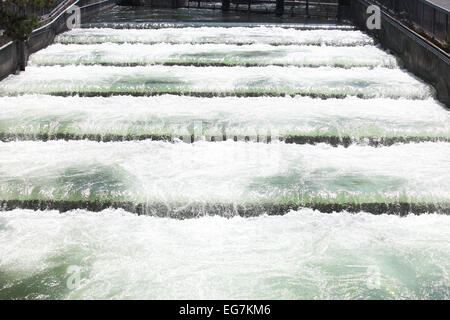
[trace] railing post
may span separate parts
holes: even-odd
[[[421,21],[421,25],[420,25],[423,29],[424,21],[424,14],[425,4],[422,0],[421,4],[422,2],[422,8]]]
[[[277,16],[282,16],[284,13],[284,0],[276,0],[276,8],[275,12]]]
[[[433,38],[435,38],[435,25],[436,17],[435,19],[436,13],[435,15],[436,11],[434,7],[433,8],[432,23],[432,30]]]
[[[450,41],[449,34],[449,16],[450,15],[446,14],[446,35],[445,39],[446,41]]]
[[[306,11],[306,16],[309,17],[309,0],[306,0],[306,9],[305,7]]]
[[[19,59],[19,61],[18,66],[20,71],[25,71],[25,70],[27,64],[28,56],[28,52],[25,41],[18,41]]]
[[[419,1],[415,2],[415,6],[414,19],[413,21],[417,23],[419,20],[419,2],[417,2]]]
[[[222,0],[222,11],[229,11],[230,7],[230,0]]]

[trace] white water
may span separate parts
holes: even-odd
[[[123,67],[83,66],[58,66],[42,67],[30,66],[25,72],[17,76],[10,76],[0,84],[0,95],[32,93],[51,93],[56,94],[79,93],[151,93],[166,92],[181,93],[198,92],[217,93],[302,94],[330,96],[337,95],[363,96],[367,98],[380,97],[422,99],[431,97],[433,92],[431,87],[409,74],[398,69],[376,68],[358,68],[346,69],[326,67],[314,68],[305,68],[270,66],[264,67],[205,67],[167,66]]]
[[[180,28],[146,29],[148,30],[99,28],[87,29],[74,29],[56,37],[56,42],[63,43],[80,43],[84,44],[95,43],[170,43],[174,44],[179,43],[216,43],[239,44],[257,44],[288,45],[292,44],[303,45],[331,45],[335,46],[368,45],[373,44],[373,39],[360,31],[325,30],[299,30],[276,27],[261,26],[252,28],[239,27],[227,28],[220,27]]]
[[[33,55],[29,64],[38,65],[68,65],[72,64],[91,65],[99,64],[118,65],[126,65],[135,64],[142,65],[172,63],[183,64],[194,63],[236,65],[250,64],[255,65],[288,65],[314,67],[323,66],[331,66],[348,68],[353,67],[375,67],[380,66],[392,68],[397,67],[397,62],[395,58],[375,46],[337,47],[301,46],[273,46],[262,44],[246,45],[242,46],[221,44],[183,44],[179,45],[163,44],[148,45],[140,44],[122,44],[105,43],[90,45],[69,45],[55,44]]]
[[[379,148],[355,146],[347,148],[324,145],[293,145],[281,143],[266,144],[227,141],[219,143],[199,142],[193,144],[154,142],[149,141],[100,143],[83,141],[31,142],[0,143],[0,198],[6,200],[84,200],[131,201],[136,203],[161,202],[170,206],[186,205],[192,203],[274,204],[331,203],[374,203],[405,202],[450,203],[450,143],[427,143],[400,145]]]
[[[0,214],[0,298],[133,299],[382,299],[450,299],[450,218],[434,214],[401,218],[394,216],[375,216],[368,214],[324,214],[306,209],[280,217],[235,218],[231,219],[212,217],[182,221],[131,215],[119,210],[109,210],[96,214],[80,210],[64,214],[53,212],[36,212],[17,210]],[[74,273],[78,266],[80,276],[79,286],[73,286]]]
[[[450,113],[433,99],[412,101],[405,99],[360,99],[356,98],[336,99],[315,99],[307,97],[296,97],[272,98],[268,97],[246,98],[227,97],[223,98],[199,98],[180,96],[133,97],[119,96],[104,98],[55,97],[43,95],[27,95],[18,97],[4,97],[0,99],[0,133],[33,135],[44,134],[54,135],[59,134],[142,135],[149,134],[172,135],[177,136],[190,134],[201,135],[266,135],[270,133],[282,135],[329,136],[349,136],[356,139],[367,137],[435,137],[450,138]]]
[[[285,134],[366,137],[449,137],[449,112],[433,99],[433,88],[398,68],[394,57],[373,46],[373,39],[357,30],[296,30],[285,26],[240,27],[190,27],[168,24],[112,24],[110,28],[73,30],[57,37],[58,43],[32,56],[27,71],[0,82],[0,134],[181,134],[228,135]],[[342,213],[325,214],[304,209],[278,217],[232,218],[208,217],[180,220],[135,215],[110,209],[97,213],[78,210],[65,213],[18,210],[0,213],[0,299],[25,298],[111,298],[324,299],[336,298],[355,299],[450,299],[450,217],[432,214],[405,217]],[[102,143],[83,141],[20,142],[0,143],[0,200],[132,201],[162,204],[174,212],[187,206],[219,203],[235,205],[329,203],[345,204],[402,202],[450,204],[450,143],[417,143],[375,148],[355,145],[345,147],[230,142],[163,143],[150,141]],[[126,94],[164,92],[178,93],[201,92],[277,94],[346,95],[346,99],[278,98],[200,98],[171,96],[145,97],[119,96],[104,98],[58,97],[34,93],[72,94],[77,93]],[[296,65],[300,67],[193,67],[145,66],[153,63],[203,63]],[[80,286],[67,285],[73,269],[80,268]],[[126,65],[143,64],[139,67],[101,67],[94,64]],[[226,217],[236,212],[222,212]]]

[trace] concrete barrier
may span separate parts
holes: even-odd
[[[436,90],[437,99],[450,108],[450,59],[448,53],[437,47],[409,28],[383,12],[381,15],[381,29],[369,30],[366,25],[368,15],[366,11],[370,3],[364,0],[353,0],[350,7],[351,13],[351,18],[355,24],[376,38],[385,49],[388,49],[402,60],[405,68],[412,73],[431,84]]]
[[[19,53],[18,42],[12,42],[7,44],[0,48],[0,80],[10,74],[14,72],[18,69],[19,65]]]
[[[34,30],[30,36],[29,40],[25,42],[16,41],[12,41],[0,47],[0,80],[6,78],[7,76],[20,70],[24,71],[29,55],[30,55],[46,47],[52,43],[56,35],[68,30],[67,24],[67,20],[71,15],[65,11],[64,11],[55,16],[54,19],[45,25]],[[74,1],[73,5],[79,6],[81,15],[82,18],[99,11],[117,4],[120,0],[80,0],[78,1]]]
[[[265,214],[270,215],[281,215],[286,214],[292,210],[298,210],[302,208],[309,208],[325,213],[329,213],[346,211],[351,213],[364,212],[375,214],[390,214],[404,216],[412,213],[417,215],[429,213],[450,214],[450,203],[419,203],[397,202],[385,203],[381,202],[369,203],[301,203],[303,202],[286,204],[280,203],[266,203],[262,204],[248,203],[210,203],[206,202],[198,203],[155,202],[139,203],[124,201],[109,201],[95,200],[91,201],[77,200],[0,200],[0,211],[9,211],[17,209],[42,210],[56,210],[63,212],[79,209],[83,209],[95,212],[99,212],[108,208],[120,209],[140,215],[144,215],[184,219],[215,215],[226,217],[240,216],[245,217],[253,217]]]

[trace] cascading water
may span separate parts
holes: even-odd
[[[119,14],[117,20],[95,21],[58,36],[55,44],[33,55],[27,71],[0,82],[0,298],[286,298],[450,298],[450,114],[434,97],[433,88],[405,71],[395,57],[376,46],[371,38],[350,26],[246,23],[154,22],[130,21]],[[79,270],[80,281],[75,287],[67,284],[71,270]]]

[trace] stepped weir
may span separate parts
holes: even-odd
[[[224,23],[216,11],[209,11],[211,22],[121,21],[121,16],[129,17],[129,8],[120,6],[104,12],[119,21],[101,15],[87,20],[81,27],[58,35],[51,46],[31,55],[25,72],[11,76],[0,83],[0,118],[1,158],[0,199],[4,211],[18,208],[67,210],[77,208],[98,211],[109,207],[120,208],[136,213],[185,218],[205,215],[242,216],[285,213],[305,206],[326,212],[341,211],[403,214],[433,212],[450,213],[449,163],[450,117],[448,111],[434,98],[436,89],[401,69],[402,61],[382,49],[373,38],[348,24],[262,23]],[[67,159],[66,154],[76,151],[82,158]],[[49,163],[42,162],[43,152],[52,156]],[[151,6],[134,12],[153,12]],[[171,163],[181,161],[176,171]],[[25,157],[16,157],[20,149]],[[232,160],[223,159],[226,153]],[[414,153],[415,161],[408,160]]]
[[[250,273],[256,274],[253,298],[328,298],[332,297],[367,298],[429,297],[448,298],[450,183],[450,114],[446,106],[446,80],[435,80],[435,73],[425,80],[408,71],[410,61],[403,59],[402,53],[386,50],[382,31],[369,32],[340,18],[345,1],[127,1],[145,7],[116,6],[117,1],[71,3],[82,5],[82,26],[64,31],[65,10],[53,14],[58,27],[46,27],[29,38],[25,71],[6,76],[0,83],[0,271],[0,298],[167,297],[203,296],[195,284],[205,284],[209,297],[240,296]],[[66,275],[57,268],[67,265],[87,265],[81,289],[51,288],[50,283],[64,283]],[[373,261],[386,271],[376,289],[366,287],[366,272],[349,271],[353,265],[367,265]],[[3,44],[1,57],[13,57],[18,43]],[[17,60],[4,59],[1,72],[17,67]],[[226,259],[221,274],[226,280],[215,279],[217,262]],[[17,258],[14,251],[22,246],[34,254]],[[197,273],[216,283],[212,291]],[[340,270],[332,269],[337,260],[345,264]],[[28,239],[27,245],[14,237],[19,234]],[[332,284],[330,291],[320,289],[324,282]],[[176,282],[182,286],[175,290],[166,284]],[[442,279],[442,283],[429,287],[429,282]],[[434,49],[441,58],[445,49]],[[152,265],[152,273],[141,272]],[[109,284],[100,288],[98,280]],[[164,281],[154,276],[164,274]]]

